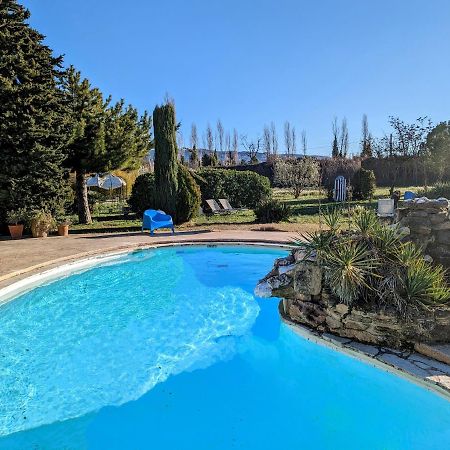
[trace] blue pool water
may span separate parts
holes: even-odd
[[[136,252],[35,289],[0,307],[0,449],[88,449],[243,450],[338,449],[450,449],[450,401],[403,379],[330,349],[305,340],[280,321],[276,299],[258,299],[253,296],[254,285],[271,269],[275,257],[285,256],[284,250],[236,246],[169,248]]]

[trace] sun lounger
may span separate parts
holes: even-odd
[[[232,207],[228,199],[219,199],[219,202],[224,210],[230,212],[247,210],[247,208],[236,208]]]
[[[227,213],[229,212],[220,207],[218,203],[213,199],[209,199],[205,201],[210,209],[210,212],[213,214],[222,214]]]

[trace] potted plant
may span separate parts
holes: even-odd
[[[33,237],[47,237],[49,231],[55,226],[55,222],[52,216],[49,212],[42,210],[38,210],[32,212],[30,216],[30,226]]]
[[[20,208],[22,209],[12,210],[7,213],[7,219],[9,231],[12,239],[21,239],[23,234],[23,229],[24,227],[23,222],[26,217],[26,213],[25,209]]]
[[[67,237],[69,233],[69,226],[71,223],[70,218],[65,216],[62,216],[58,222],[58,235],[61,236]]]

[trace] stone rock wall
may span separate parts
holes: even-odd
[[[263,279],[259,283],[255,289],[255,294],[261,297],[282,297],[279,307],[280,313],[286,320],[308,326],[320,332],[329,332],[345,337],[367,343],[392,347],[400,347],[417,343],[434,343],[450,341],[450,308],[445,307],[416,311],[408,322],[400,318],[395,311],[386,310],[379,312],[375,312],[355,307],[350,307],[338,301],[323,287],[322,281],[323,277],[322,270],[313,259],[307,259],[302,251],[295,250],[287,257],[276,260],[273,270]]]
[[[450,267],[450,232],[449,201],[445,199],[431,200],[423,198],[413,201],[405,202],[405,206],[398,209],[396,221],[403,227],[408,227],[410,231],[409,239],[422,247],[425,253],[429,255],[433,258],[434,262],[442,264],[447,267]]]

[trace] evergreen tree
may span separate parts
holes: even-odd
[[[86,180],[87,174],[95,172],[100,173],[113,170],[130,168],[140,163],[151,147],[150,129],[151,123],[150,118],[145,114],[140,118],[135,108],[129,106],[125,108],[123,99],[111,107],[109,98],[105,101],[101,92],[96,88],[92,88],[87,79],[82,80],[79,72],[70,66],[65,83],[64,90],[73,125],[74,132],[71,141],[66,148],[67,156],[66,164],[76,175],[76,193],[79,219],[80,223],[92,223],[88,202]]]
[[[332,157],[335,158],[340,156],[340,154],[338,142],[337,136],[335,136],[333,140],[332,147]]]
[[[6,210],[24,208],[28,210],[37,209],[44,209],[53,214],[59,211],[64,200],[66,183],[62,166],[64,155],[62,149],[71,133],[63,97],[59,88],[64,74],[62,67],[62,57],[53,56],[51,49],[43,44],[44,37],[27,23],[30,15],[28,11],[14,0],[3,0],[0,4],[0,223],[4,221]]]
[[[176,131],[175,108],[173,102],[168,102],[161,106],[156,106],[153,113],[153,118],[155,142],[155,197],[156,207],[163,210],[174,217],[176,216],[176,209],[178,185],[178,169],[176,137]]]
[[[196,146],[194,145],[190,151],[190,166],[195,169],[196,168],[198,168],[200,162],[198,152]]]

